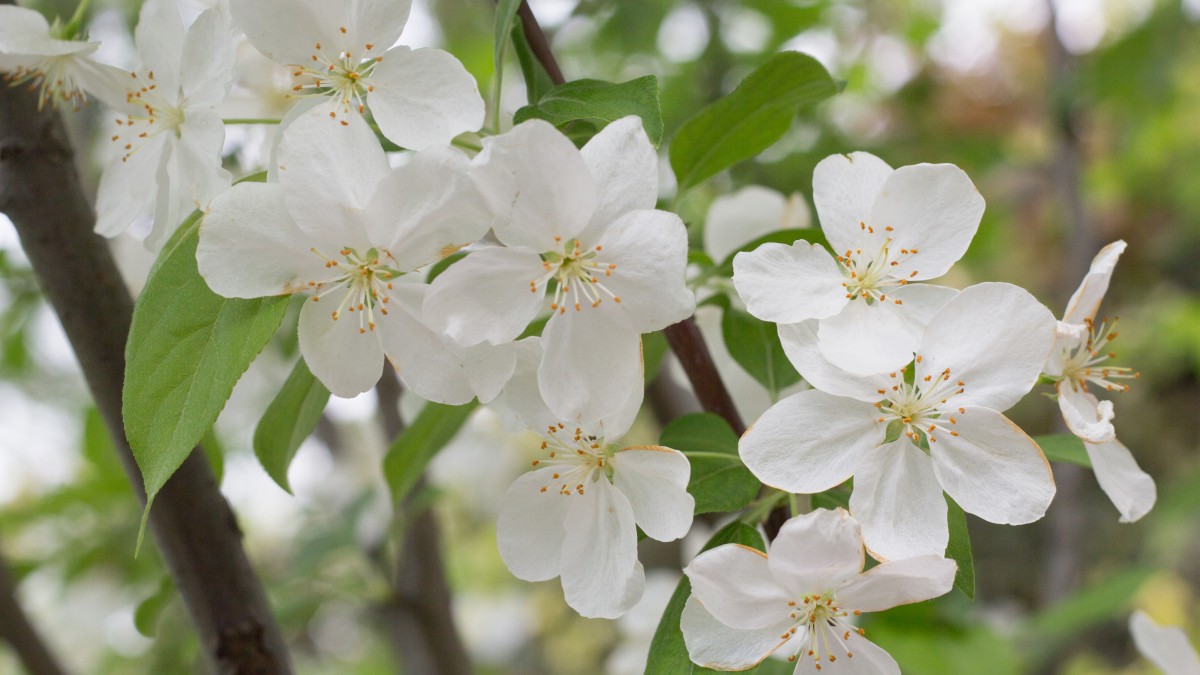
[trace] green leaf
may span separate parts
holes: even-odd
[[[679,624],[681,615],[691,591],[690,582],[686,576],[681,579],[664,612],[651,643],[645,675],[673,675],[693,673],[711,673],[718,672],[694,665],[689,658]],[[756,529],[736,520],[718,531],[704,546],[704,551],[726,544],[734,543],[765,551],[765,544]],[[753,669],[745,672],[754,672],[758,669]]]
[[[681,192],[733,165],[757,155],[778,140],[790,127],[799,108],[832,96],[837,90],[835,83],[822,65],[810,56],[796,52],[783,52],[772,57],[742,81],[734,91],[704,109],[684,124],[671,143],[670,159]]]
[[[687,456],[691,465],[691,476],[687,490],[695,499],[695,514],[740,510],[752,501],[762,485],[743,464],[738,454],[738,437],[723,419],[711,413],[696,413],[675,419],[664,428],[660,437],[660,445],[678,450]]]
[[[779,339],[777,325],[762,321],[739,309],[731,307],[724,310],[721,326],[724,343],[733,359],[748,373],[764,386],[774,400],[781,389],[799,382],[800,376],[787,358]]]
[[[477,405],[476,401],[460,406],[452,406],[430,402],[426,404],[413,422],[392,444],[384,460],[384,473],[395,503],[400,503],[417,483],[428,464],[437,453],[450,442],[466,422]]]
[[[155,637],[155,629],[159,618],[165,608],[175,596],[175,587],[170,576],[166,574],[160,583],[159,588],[150,596],[141,602],[135,610],[134,619],[135,626],[139,633],[146,637],[151,638]]]
[[[541,63],[533,53],[526,38],[523,27],[520,22],[514,22],[512,29],[512,37],[514,49],[520,64],[526,84],[527,100],[536,101],[553,89],[556,85]]]
[[[730,278],[733,273],[733,259],[739,253],[745,251],[752,251],[767,243],[781,243],[790,245],[799,240],[803,240],[810,243],[819,244],[828,248],[829,246],[822,230],[814,228],[793,228],[780,230],[763,235],[743,245],[724,259],[717,268],[717,273]]]
[[[660,331],[642,335],[642,353],[644,369],[644,380],[648,384],[654,380],[659,373],[663,359],[669,350],[669,345],[664,334]]]
[[[199,218],[195,215],[183,224],[186,231],[174,239],[160,254],[135,307],[126,353],[123,411],[126,433],[143,477],[149,503],[213,424],[239,378],[277,329],[286,311],[288,298],[227,299],[213,293],[199,274],[195,255],[199,237]]]
[[[503,75],[505,58],[516,21],[516,14],[522,0],[497,0],[493,37],[494,41],[493,58],[494,69],[491,99],[492,126],[497,128],[498,122],[503,81]]]
[[[439,260],[429,267],[425,283],[430,284],[453,264],[466,257],[467,254],[463,252],[456,252]]]
[[[646,76],[622,83],[613,83],[599,80],[585,79],[568,82],[549,91],[535,103],[518,109],[514,116],[514,124],[535,118],[546,120],[561,129],[574,122],[582,120],[594,123],[597,132],[611,122],[629,115],[639,115],[651,143],[656,147],[660,144],[663,134],[663,124],[659,100],[658,82],[656,76]]]
[[[1091,469],[1092,464],[1081,439],[1072,434],[1053,434],[1036,436],[1034,440],[1041,448],[1048,461],[1063,462],[1075,464]]]
[[[201,438],[200,445],[212,469],[216,481],[218,485],[222,482],[224,469],[225,448],[216,431],[215,427],[210,427],[208,431]]]
[[[302,442],[309,436],[316,425],[328,401],[330,393],[311,372],[304,361],[300,359],[278,393],[265,411],[256,428],[253,439],[254,451],[264,469],[279,486],[290,493],[287,474],[290,464]]]
[[[954,587],[960,590],[970,599],[974,599],[975,588],[972,549],[965,513],[959,505],[946,494],[948,510],[949,540],[946,552],[946,557],[953,559],[958,566],[954,582]]]

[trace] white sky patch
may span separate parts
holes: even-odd
[[[722,13],[721,19],[720,30],[722,40],[731,51],[741,53],[756,53],[762,51],[773,32],[770,22],[761,13],[745,8],[736,8]]]
[[[537,620],[537,615],[532,604],[533,594],[523,590],[502,595],[484,595],[472,593],[456,593],[453,598],[454,615],[460,631],[472,660],[478,663],[501,664],[511,664],[532,636]]]
[[[335,422],[363,421],[374,417],[377,404],[377,397],[373,389],[350,399],[343,398],[336,396],[331,396],[325,413]]]
[[[429,0],[414,0],[411,7],[410,16],[398,43],[414,48],[429,47],[437,47],[442,45],[444,37],[440,28],[429,7]]]
[[[41,492],[53,487],[65,484],[74,479],[79,463],[76,449],[81,432],[78,417],[58,407],[36,402],[12,384],[0,382],[0,455],[0,504],[8,503],[28,492]]]
[[[132,68],[138,59],[137,53],[129,29],[121,12],[114,10],[97,12],[88,26],[88,39],[102,43],[92,57],[100,62],[128,69]]]
[[[781,47],[781,51],[799,51],[813,57],[832,73],[836,75],[838,62],[837,58],[840,47],[836,36],[833,31],[827,28],[813,28],[800,33],[786,42]]]
[[[912,79],[918,71],[919,63],[912,51],[904,42],[890,35],[880,35],[873,40],[868,55],[871,66],[872,80],[876,87],[886,93],[895,92]]]
[[[1070,51],[1076,53],[1088,52],[1096,47],[1104,37],[1108,26],[1103,0],[1054,0],[1057,23],[1057,33],[1063,44]]]
[[[538,23],[544,27],[553,28],[559,26],[571,16],[578,4],[578,0],[529,0],[529,4],[534,16],[538,18]]]
[[[0,251],[4,251],[10,262],[14,262],[21,265],[28,266],[28,260],[24,253],[19,240],[15,227],[9,218],[4,214],[0,212]]]
[[[1186,17],[1193,21],[1200,21],[1200,0],[1182,0],[1182,8]]]
[[[695,4],[688,3],[674,9],[663,19],[657,38],[657,44],[660,52],[669,60],[675,62],[687,62],[695,59],[704,51],[709,39],[708,27],[702,12]]]

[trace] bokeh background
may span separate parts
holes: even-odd
[[[1098,248],[1120,237],[1129,243],[1100,314],[1120,317],[1119,362],[1140,369],[1141,378],[1117,400],[1117,433],[1159,485],[1158,505],[1141,522],[1123,525],[1085,468],[1055,464],[1059,493],[1045,520],[1023,528],[998,527],[970,518],[978,587],[974,603],[960,594],[871,617],[866,632],[895,656],[907,674],[997,673],[1137,674],[1155,672],[1134,651],[1125,625],[1134,607],[1200,637],[1200,293],[1200,0],[857,0],[530,0],[569,79],[659,76],[667,136],[701,106],[721,96],[772,52],[794,48],[817,57],[845,87],[839,95],[801,114],[791,133],[760,157],[692,191],[678,204],[698,249],[719,228],[816,222],[809,205],[812,167],[827,154],[867,149],[894,165],[948,161],[965,169],[987,200],[987,212],[970,252],[945,282],[960,287],[988,279],[1022,284],[1059,314]],[[133,556],[140,512],[52,312],[42,300],[10,224],[0,215],[0,552],[19,597],[58,654],[76,673],[199,673],[196,640],[153,545]],[[387,444],[376,393],[334,401],[290,470],[294,496],[279,489],[258,466],[249,445],[254,425],[296,358],[294,335],[285,328],[242,381],[216,429],[221,446],[211,453],[302,673],[390,673],[399,670],[392,609],[400,535],[413,513],[393,513],[379,467]],[[688,540],[643,549],[649,585],[643,603],[616,622],[581,619],[564,606],[557,582],[526,584],[510,576],[495,551],[494,521],[500,498],[536,445],[489,411],[478,411],[465,431],[434,461],[418,507],[431,505],[439,520],[459,628],[480,673],[641,673],[653,629],[686,561],[712,532],[713,523],[699,523]],[[487,92],[491,78],[493,4],[487,0],[417,0],[402,43],[442,46],[460,58]],[[227,117],[279,117],[287,80],[245,44],[240,55],[243,77],[228,105]],[[94,0],[90,30],[108,61],[127,64],[138,0]],[[668,356],[632,439],[655,440],[663,419],[695,407]],[[94,107],[68,117],[85,179],[94,185],[104,164],[108,115]],[[748,420],[766,408],[770,397],[727,357],[711,307],[698,315]],[[229,128],[226,161],[236,175],[260,168],[271,129],[247,126]],[[1057,407],[1041,387],[1012,413],[1030,434],[1059,432]],[[131,287],[138,289],[152,260],[133,237],[113,242]],[[510,113],[525,102],[518,68],[510,63],[503,107]],[[42,1],[26,4],[68,18],[74,3]],[[13,654],[0,647],[0,672],[20,672]],[[422,403],[402,396],[401,409],[409,419]],[[674,187],[665,169],[661,195],[672,200]]]

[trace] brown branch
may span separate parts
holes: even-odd
[[[0,559],[0,639],[8,643],[16,653],[21,664],[30,675],[66,675],[64,670],[35,629],[20,604],[16,595],[16,584],[10,575],[6,562]]]
[[[524,34],[532,52],[545,69],[553,82],[557,85],[564,84],[566,80],[551,50],[547,39],[531,9],[526,1],[522,0],[517,13],[521,21]]]
[[[143,482],[124,433],[121,410],[125,347],[134,306],[104,239],[93,233],[94,216],[82,190],[73,163],[73,153],[57,112],[37,109],[36,95],[21,88],[0,87],[0,210],[10,217],[45,295],[56,312],[79,361],[84,377],[117,447],[122,464],[139,498],[144,502]],[[192,618],[210,671],[220,673],[291,673],[289,658],[262,587],[244,551],[235,516],[219,490],[206,457],[194,450],[158,495],[149,520],[150,529]]]
[[[390,595],[379,610],[388,623],[395,639],[394,648],[403,663],[405,672],[425,674],[454,675],[471,672],[471,664],[454,622],[451,605],[451,598],[443,563],[437,514],[427,505],[416,505],[411,497],[421,493],[420,483],[400,507],[398,515],[407,519]],[[404,428],[398,409],[401,387],[394,373],[389,367],[376,387],[383,426],[388,439],[396,439]]]

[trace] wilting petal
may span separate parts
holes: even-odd
[[[695,308],[695,295],[685,284],[685,271],[687,260],[687,235],[685,226],[676,214],[656,210],[629,211],[606,227],[598,243],[602,246],[598,259],[615,267],[609,276],[597,273],[598,280],[620,300],[619,305],[628,316],[630,325],[640,334],[655,331],[691,316]],[[602,303],[616,302],[601,291],[597,291]]]
[[[424,316],[431,328],[447,335],[460,344],[469,346],[486,341],[495,344],[512,341],[522,332],[544,304],[544,291],[530,292],[530,283],[542,272],[542,261],[537,254],[499,247],[476,250],[449,268],[435,280],[426,298]]]
[[[848,155],[843,154],[827,156],[815,168],[813,176],[813,199],[821,226],[834,251],[839,252],[857,248],[861,237],[860,223],[870,218],[872,207],[889,176],[894,172],[884,161],[866,152],[855,152]]]
[[[843,482],[852,475],[862,456],[882,442],[885,428],[876,421],[877,411],[872,404],[827,394],[816,390],[806,390],[781,400],[760,417],[742,437],[739,444],[739,452],[747,467],[764,483],[790,492],[810,494],[826,490]]]
[[[1180,628],[1172,626],[1159,626],[1143,612],[1139,610],[1130,615],[1130,631],[1137,649],[1167,675],[1195,675],[1200,672],[1200,658],[1185,634]]]
[[[685,535],[691,527],[695,502],[693,497],[686,491],[690,475],[690,464],[683,454],[673,449],[656,446],[639,446],[622,449],[611,458],[614,485],[624,494],[631,504],[636,522],[649,537],[661,541],[672,541]]]
[[[973,405],[1004,411],[1021,399],[1036,383],[1055,340],[1056,322],[1049,310],[1023,289],[1006,283],[982,283],[967,288],[950,301],[930,320],[919,349],[923,359],[916,367],[917,378],[939,377],[949,368],[949,381],[963,381],[965,391],[950,399],[953,406]]]
[[[850,581],[837,591],[838,604],[843,608],[868,612],[880,611],[901,605],[928,600],[943,595],[951,590],[957,569],[957,563],[938,554],[913,557],[885,562]]]
[[[1087,443],[1104,443],[1115,439],[1115,430],[1111,421],[1114,417],[1112,402],[1100,400],[1081,387],[1077,388],[1073,382],[1063,381],[1057,385],[1059,407],[1070,431]]]
[[[720,670],[745,670],[758,664],[786,642],[780,639],[794,624],[794,620],[785,620],[763,628],[751,629],[737,629],[726,625],[711,615],[694,594],[688,598],[681,616],[680,625],[690,659],[695,663],[704,667]]]
[[[775,581],[787,589],[794,598],[835,588],[861,573],[864,562],[863,540],[858,523],[842,508],[835,511],[821,509],[790,519],[784,524],[769,550],[768,566]]]
[[[963,413],[954,415],[957,423],[950,426],[958,435],[942,431],[936,432],[936,442],[931,443],[931,452],[938,481],[944,489],[965,511],[997,524],[1024,524],[1038,520],[1043,516],[1055,493],[1054,480],[1048,463],[1037,444],[1007,418],[993,410],[977,407],[967,407]]]
[[[526,581],[543,581],[559,576],[562,550],[566,534],[564,524],[575,497],[560,495],[552,477],[559,468],[549,467],[524,474],[511,485],[502,502],[497,524],[497,541],[501,557],[513,575]]]
[[[360,312],[343,311],[335,321],[331,315],[332,308],[337,308],[336,303],[305,302],[301,310],[298,327],[299,347],[305,361],[314,375],[335,395],[347,398],[353,397],[368,390],[376,384],[382,372],[383,354],[378,331],[366,330],[365,319]]]
[[[1094,318],[1106,292],[1117,261],[1126,248],[1126,243],[1121,239],[1104,247],[1095,257],[1086,276],[1069,301],[1062,320],[1066,323],[1083,324],[1087,321]]]
[[[427,48],[413,50],[400,46],[388,50],[374,68],[369,81],[375,89],[368,95],[368,105],[384,136],[402,147],[419,150],[435,145],[447,145],[459,134],[480,129],[484,119],[484,104],[474,79],[454,56],[442,50]]]
[[[575,419],[594,420],[610,416],[622,409],[632,389],[644,387],[640,336],[627,322],[616,303],[604,303],[597,307],[584,306],[577,312],[573,307],[553,316],[543,331],[544,356],[537,375],[540,389],[548,407],[563,420]]]
[[[589,140],[581,150],[581,155],[593,178],[596,187],[597,205],[588,227],[578,235],[582,240],[588,242],[598,240],[611,223],[630,211],[655,209],[658,191],[658,157],[645,132],[641,118],[631,115],[612,122]]]
[[[624,613],[640,598],[644,577],[637,555],[637,537],[633,511],[628,499],[601,474],[597,479],[585,485],[583,494],[561,498],[572,502],[566,521],[566,535],[563,546],[561,577],[567,603],[584,617],[614,618]]]
[[[931,460],[905,437],[866,453],[856,469],[854,488],[850,501],[851,513],[860,521],[866,545],[875,557],[893,560],[928,554],[943,555],[948,543],[947,506]]]
[[[747,630],[758,629],[774,625],[788,614],[788,602],[792,600],[791,594],[772,577],[766,554],[738,544],[726,544],[702,553],[690,562],[684,570],[690,580],[693,594],[716,619],[730,627]]]
[[[800,240],[790,246],[776,243],[765,243],[754,251],[737,253],[733,262],[733,281],[736,289],[751,314],[763,320],[778,323],[794,323],[813,318],[823,318],[835,315],[847,304],[844,278],[832,257],[821,246]]]
[[[1140,469],[1129,450],[1115,438],[1107,442],[1099,444],[1084,443],[1084,445],[1092,464],[1093,470],[1102,489],[1121,513],[1120,522],[1133,522],[1138,520],[1152,508],[1156,501],[1156,486],[1152,478]]]

